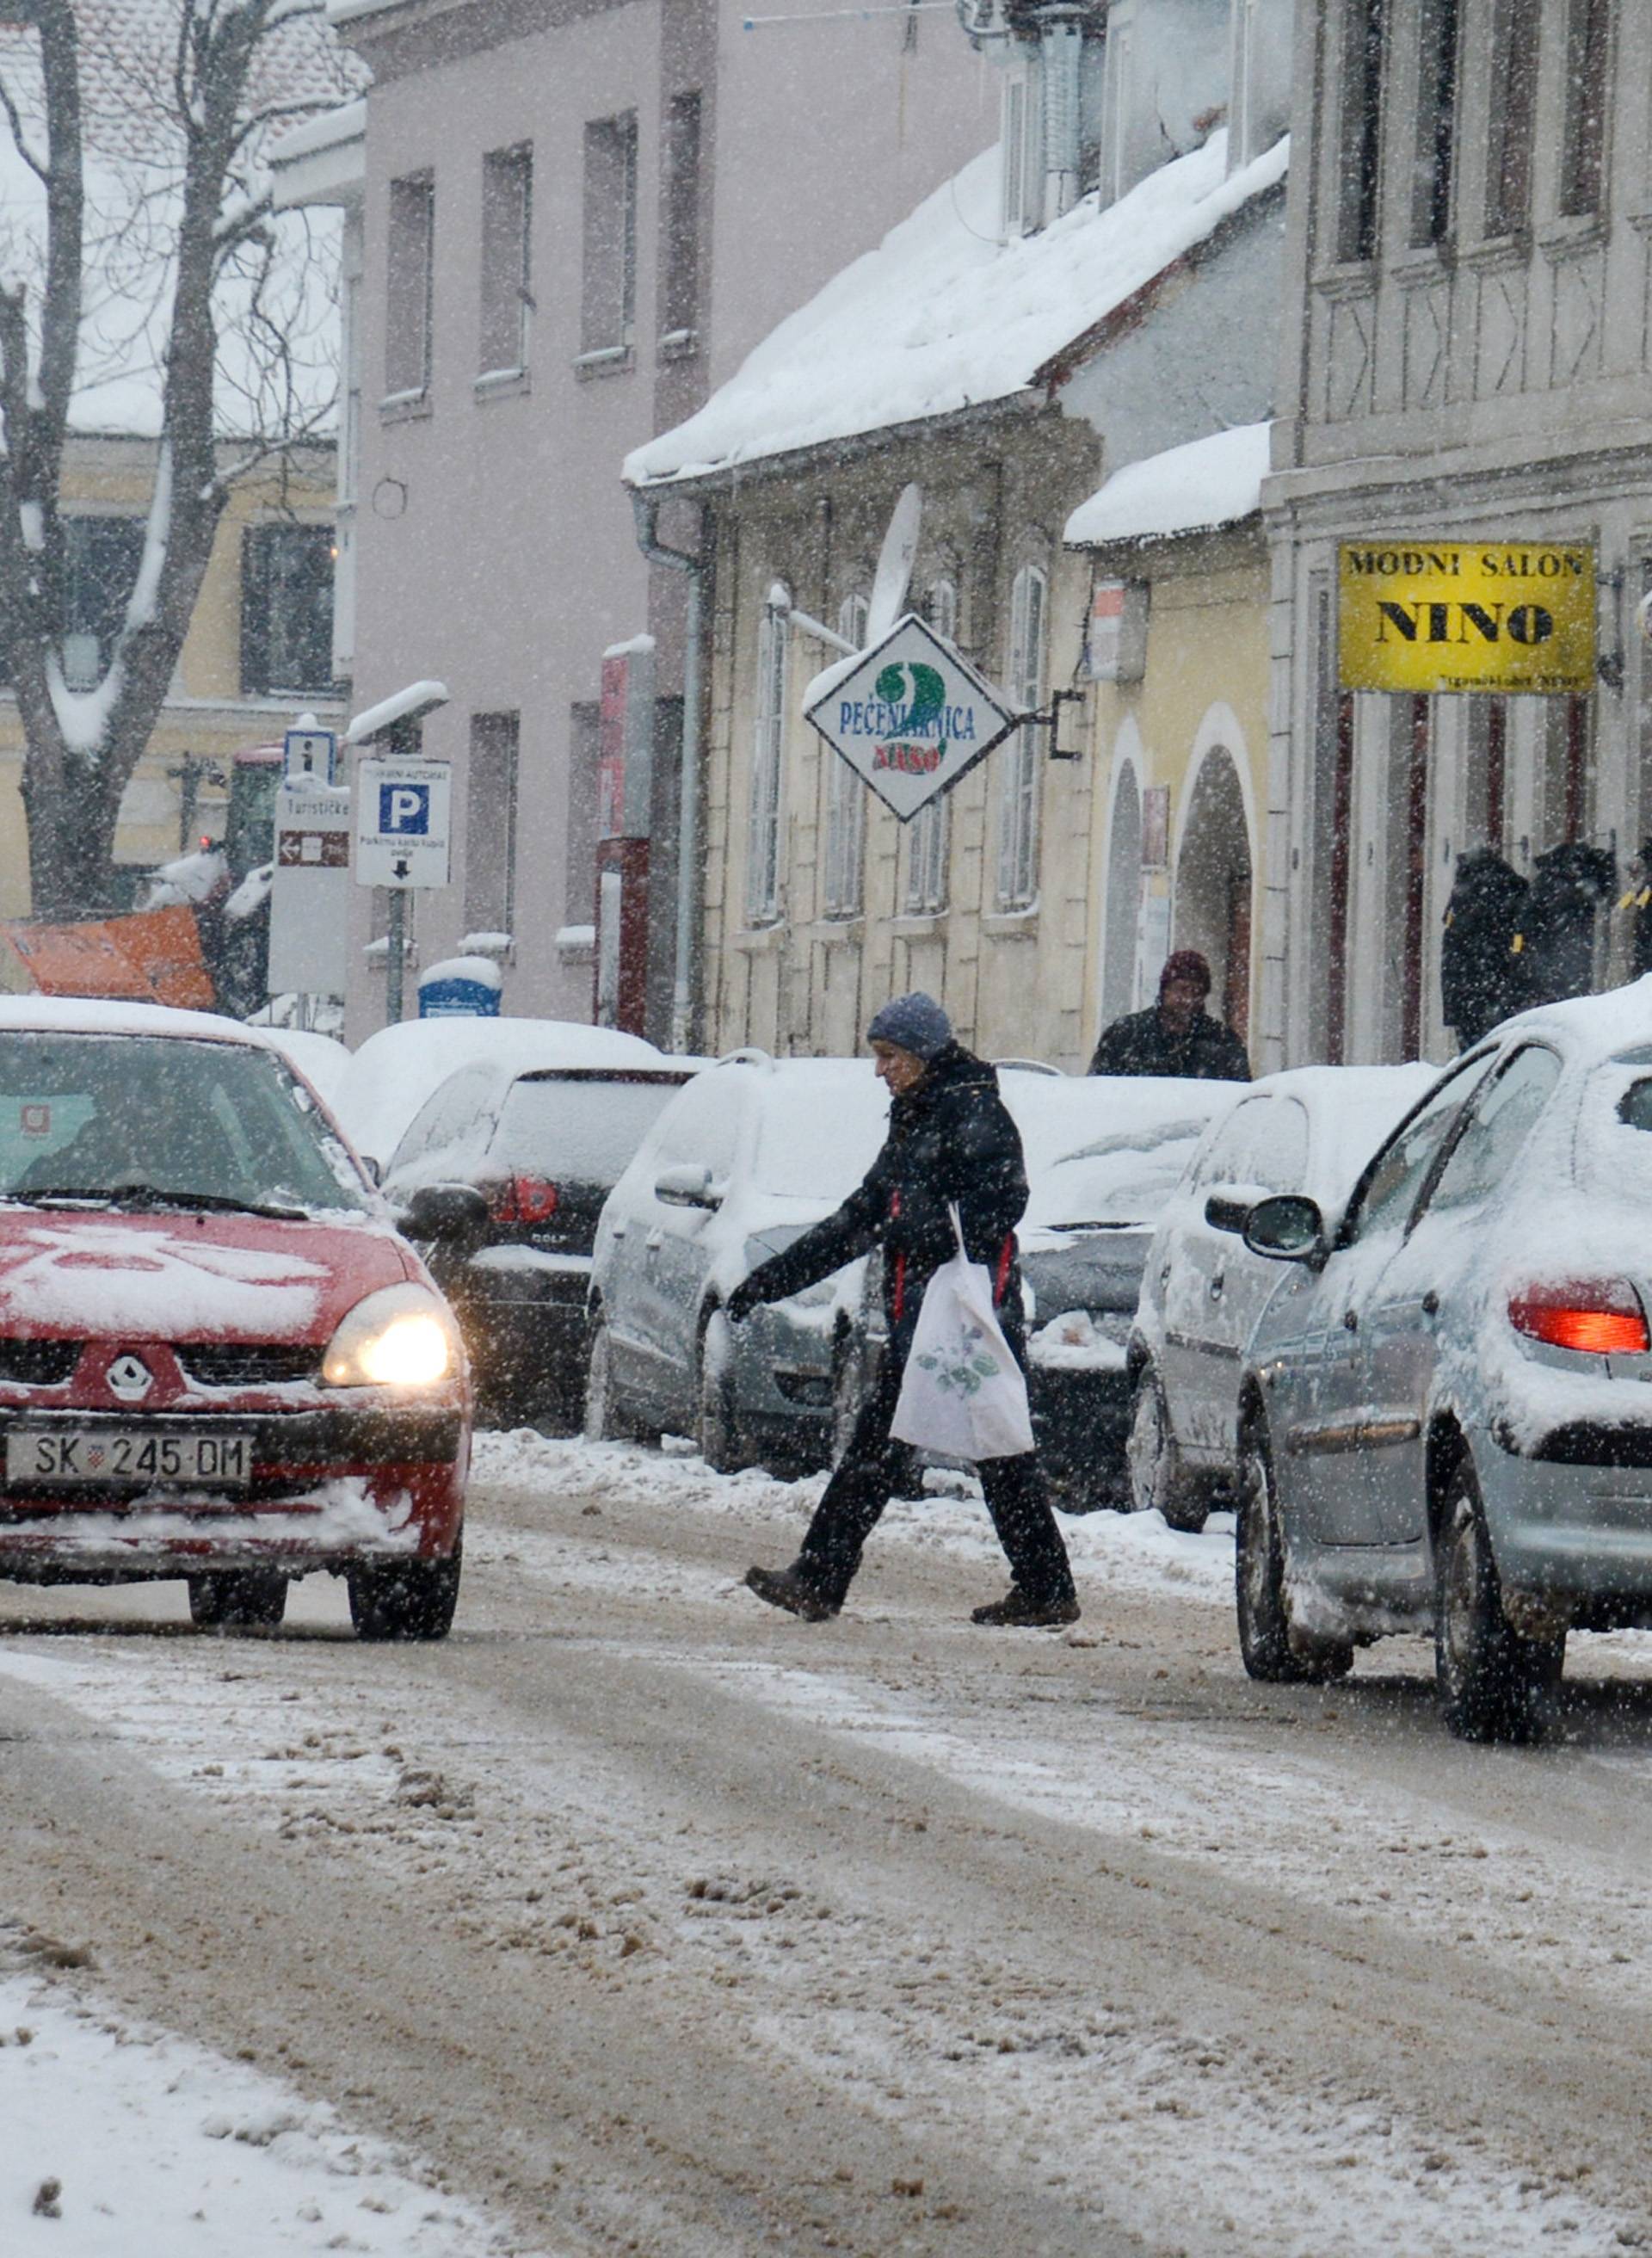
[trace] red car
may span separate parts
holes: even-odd
[[[458,1591],[471,1423],[470,1374],[451,1312],[312,1089],[262,1034],[229,1020],[142,1006],[29,998],[0,998],[0,1576],[35,1583],[187,1580],[193,1620],[205,1627],[280,1622],[291,1580],[318,1569],[345,1576],[357,1634],[368,1638],[440,1638],[450,1628]]]

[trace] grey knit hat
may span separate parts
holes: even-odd
[[[868,1040],[883,1040],[894,1044],[926,1062],[933,1059],[952,1040],[952,1026],[943,1008],[925,993],[916,991],[888,1002],[874,1015],[868,1031]]]

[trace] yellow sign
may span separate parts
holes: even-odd
[[[1591,547],[1528,543],[1404,543],[1374,540],[1342,545],[1339,577],[1339,685],[1346,690],[1413,692],[1586,693],[1595,684],[1595,563]]]

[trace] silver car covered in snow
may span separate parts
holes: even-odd
[[[1437,1069],[1414,1065],[1301,1068],[1274,1074],[1245,1087],[1208,1129],[1160,1216],[1148,1252],[1128,1353],[1130,1405],[1129,1473],[1133,1504],[1138,1510],[1157,1509],[1173,1529],[1199,1530],[1215,1505],[1228,1502],[1236,1454],[1238,1373],[1256,1319],[1280,1282],[1276,1264],[1247,1250],[1239,1234],[1251,1207],[1268,1192],[1306,1191],[1329,1217],[1339,1216],[1365,1164],[1387,1134],[1437,1079]]]
[[[1375,1155],[1340,1218],[1301,1194],[1273,1195],[1250,1210],[1245,1244],[1292,1267],[1258,1323],[1241,1374],[1237,1587],[1239,1633],[1246,1669],[1263,1680],[1334,1675],[1348,1667],[1357,1644],[1432,1625],[1447,1722],[1465,1738],[1525,1737],[1562,1672],[1567,1630],[1652,1624],[1652,980],[1632,988],[1521,1015],[1451,1067]]]

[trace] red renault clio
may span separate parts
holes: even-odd
[[[291,1580],[318,1569],[345,1577],[356,1632],[364,1638],[441,1638],[450,1628],[457,1596],[471,1418],[470,1382],[460,1338],[447,1305],[309,1086],[257,1031],[209,1015],[62,999],[0,997],[0,1576],[34,1583],[185,1579],[194,1621],[205,1627],[279,1623]]]

